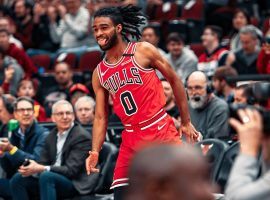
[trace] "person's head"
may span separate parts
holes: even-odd
[[[145,18],[143,18],[143,14],[140,12],[140,8],[135,6],[129,5],[127,6],[113,7],[109,7],[103,8],[99,10],[94,14],[93,29],[94,36],[101,49],[105,51],[110,49],[120,42],[123,36],[125,40],[129,41],[128,36],[129,35],[138,39],[140,38],[140,33],[139,29],[138,29],[140,25],[144,24]]]
[[[151,26],[147,26],[143,28],[142,31],[142,35],[141,40],[144,41],[148,42],[157,47],[159,42],[159,36],[155,28]]]
[[[10,32],[10,23],[8,18],[4,17],[0,17],[0,29],[4,29]]]
[[[249,24],[250,24],[250,19],[249,15],[245,10],[241,9],[237,9],[234,13],[233,19],[232,24],[233,22],[233,28],[237,30],[239,30],[243,27]]]
[[[32,124],[35,118],[34,113],[34,102],[31,98],[27,97],[18,97],[14,103],[14,113],[15,119],[17,119],[19,123],[21,128],[25,130],[28,127]]]
[[[73,15],[77,14],[78,11],[81,5],[81,0],[64,0],[64,4],[67,10],[67,12]]]
[[[78,120],[81,124],[86,125],[92,124],[92,123],[94,119],[95,101],[92,97],[88,96],[82,96],[84,97],[80,97],[75,104],[75,108],[76,116]]]
[[[258,43],[258,35],[257,28],[255,26],[251,25],[249,25],[242,27],[240,30],[240,43],[241,41],[243,51],[247,53],[253,53],[256,49],[256,47]]]
[[[80,83],[79,83],[72,85],[69,90],[71,105],[72,103],[73,107],[79,98],[90,94],[90,93],[87,87],[84,85]]]
[[[206,162],[199,152],[193,148],[188,146],[184,147],[173,145],[158,145],[146,148],[136,154],[131,163],[129,171],[129,183],[130,183],[126,197],[127,200],[134,200],[138,199],[143,200],[151,200],[155,199],[164,200],[170,199],[187,200],[213,200],[214,198],[211,193],[213,189],[209,177],[209,170]]]
[[[210,26],[206,26],[201,37],[203,46],[207,48],[209,48],[215,45],[219,44],[220,41],[222,37],[222,29],[220,27],[212,25],[208,25]]]
[[[10,44],[9,39],[10,33],[5,29],[0,29],[0,48],[1,48],[6,51],[9,47]]]
[[[31,4],[29,3],[25,0],[17,0],[14,4],[14,10],[15,14],[18,19],[22,19],[31,13]]]
[[[233,103],[236,104],[248,104],[248,93],[247,91],[250,86],[249,84],[245,84],[237,86],[234,90],[234,99]]]
[[[228,66],[224,66],[217,68],[213,76],[212,80],[213,86],[216,92],[220,94],[223,94],[225,87],[235,88],[234,87],[236,86],[235,83],[228,83],[226,79],[227,77],[232,76],[236,76],[238,75],[237,71],[233,68]]]
[[[166,105],[168,105],[173,102],[174,102],[174,96],[172,88],[170,84],[166,79],[162,79],[161,81],[163,88],[166,99]]]
[[[61,62],[56,64],[54,69],[55,75],[55,79],[56,81],[59,85],[64,87],[68,85],[72,82],[73,74],[71,68],[69,64],[65,62]]]
[[[16,99],[16,98],[11,95],[4,95],[0,96],[0,120],[2,124],[7,124],[9,120],[13,118],[13,113],[14,109],[13,108],[13,104]]]
[[[63,132],[67,130],[71,127],[73,123],[75,118],[73,109],[72,104],[65,100],[60,100],[53,104],[52,109],[52,117],[51,115],[52,120],[56,125],[57,128],[59,132]]]
[[[169,34],[166,40],[166,45],[167,49],[172,56],[175,57],[179,57],[181,55],[183,47],[184,47],[184,41],[180,34],[179,34],[175,32]]]
[[[28,79],[22,79],[19,83],[17,89],[17,95],[18,97],[25,96],[32,98],[34,98],[36,94],[35,85],[34,87],[34,82],[32,80]]]
[[[186,86],[190,104],[191,107],[195,109],[200,109],[204,107],[207,104],[209,96],[211,93],[210,89],[208,87],[208,79],[206,75],[201,71],[194,71],[188,76],[186,82]]]

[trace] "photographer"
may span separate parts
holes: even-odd
[[[241,119],[242,123],[234,118],[230,119],[230,123],[236,130],[239,135],[240,147],[240,153],[236,159],[230,175],[225,193],[228,200],[252,200],[257,199],[264,200],[269,199],[270,194],[270,190],[269,186],[270,182],[270,138],[268,134],[263,134],[263,121],[262,117],[259,112],[254,109],[244,109],[238,111],[239,118]],[[257,178],[260,170],[260,163],[258,160],[258,156],[261,146],[262,148],[264,164],[261,177]]]

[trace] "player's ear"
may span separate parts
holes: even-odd
[[[122,24],[118,24],[116,27],[117,32],[120,33],[121,33],[123,28]]]

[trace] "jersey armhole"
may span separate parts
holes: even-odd
[[[134,66],[138,67],[139,69],[146,72],[150,72],[155,71],[155,68],[151,67],[152,68],[145,68],[143,67],[139,64],[137,62],[135,58],[135,54],[137,45],[139,43],[135,43],[132,48],[132,50],[133,56],[131,56],[132,64],[133,62]]]

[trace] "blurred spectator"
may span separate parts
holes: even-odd
[[[234,13],[232,24],[233,24],[233,29],[230,35],[231,40],[230,41],[230,50],[234,52],[242,48],[242,45],[240,41],[240,36],[239,32],[241,28],[249,24],[250,24],[250,17],[248,13],[245,10],[241,9],[236,9]]]
[[[34,7],[33,14],[34,14],[33,19],[34,24],[33,26],[32,39],[34,43],[35,44],[34,49],[28,49],[27,53],[31,56],[32,55],[45,53],[47,54],[55,52],[59,47],[59,42],[54,42],[51,37],[50,34],[49,20],[48,15],[55,18],[57,22],[57,16],[58,18],[56,7],[48,5],[48,2],[44,1],[40,1],[42,2],[37,2]]]
[[[266,42],[263,44],[260,52],[257,59],[257,69],[258,73],[263,74],[270,74],[270,43],[269,45],[270,39],[270,34],[267,36],[268,40],[266,38]]]
[[[181,147],[174,145],[162,145],[158,146],[153,146],[145,149],[135,155],[129,170],[129,178],[130,184],[125,200],[152,200],[156,199],[173,200],[175,199],[180,200],[214,200],[214,196],[210,193],[213,192],[213,187],[211,184],[208,171],[208,166],[205,160],[196,150],[189,146]]]
[[[210,85],[208,85],[208,81],[207,77],[203,72],[199,71],[194,71],[187,79],[187,91],[189,99],[189,109],[192,123],[196,129],[203,135],[203,139],[212,138],[229,138],[229,128],[228,123],[229,111],[227,103],[223,100],[219,98],[214,95]]]
[[[158,50],[161,55],[164,56],[166,55],[166,52],[160,48],[158,47],[159,39],[160,39],[159,35],[154,27],[150,26],[147,26],[143,28],[141,33],[142,37],[141,35],[141,41],[145,41],[150,43],[156,47],[157,47]]]
[[[220,46],[220,42],[222,37],[222,29],[216,26],[206,26],[204,30],[203,34],[201,38],[202,39],[202,43],[206,50],[203,54],[199,56],[199,59],[198,70],[202,71],[209,77],[213,76],[214,72],[218,67],[218,66],[222,66],[225,65],[226,60],[228,53],[228,51],[224,48]]]
[[[64,100],[62,99],[70,100],[69,90],[73,84],[73,73],[71,68],[68,63],[62,62],[55,64],[54,72],[56,83],[56,85],[52,86],[44,96],[45,96],[45,104],[47,116],[50,116],[51,113],[50,112],[52,105],[53,104],[59,100]]]
[[[64,100],[60,100],[53,105],[53,113],[52,118],[56,125],[56,128],[51,131],[45,141],[45,145],[42,149],[41,157],[38,163],[32,160],[28,166],[21,166],[17,173],[11,182],[12,196],[14,200],[24,200],[33,199],[33,195],[38,194],[39,192],[40,199],[47,200],[65,199],[69,197],[69,198],[79,194],[81,195],[88,194],[94,191],[99,175],[100,174],[95,174],[87,175],[84,162],[88,154],[89,148],[89,142],[91,145],[91,135],[83,128],[74,122],[74,118],[75,118],[72,105],[68,102]],[[35,173],[39,173],[38,178],[33,178],[31,175],[37,174]]]
[[[8,124],[9,120],[13,119],[14,118],[13,111],[13,103],[15,102],[16,98],[11,95],[1,95],[0,98],[0,120],[1,124],[0,133],[0,137],[8,137]]]
[[[226,64],[227,65],[234,67],[237,71],[239,75],[246,74],[257,74],[257,70],[256,66],[257,58],[259,54],[260,49],[259,44],[258,35],[260,31],[254,26],[253,25],[249,25],[242,28],[241,27],[240,34],[240,40],[242,47],[241,49],[233,53],[233,52],[230,53],[227,59]]]
[[[56,20],[55,13],[48,12],[48,16],[50,21],[50,32],[52,39],[54,43],[60,43],[60,48],[72,48],[84,46],[89,45],[91,41],[90,38],[90,15],[87,9],[81,5],[81,1],[77,0],[63,0],[64,5],[58,4],[57,10],[61,18],[58,26]]]
[[[69,90],[70,100],[71,104],[74,106],[77,100],[81,97],[89,95],[90,93],[87,87],[84,85],[80,83],[78,83],[73,85],[72,85]]]
[[[21,42],[12,35],[11,26],[10,20],[6,17],[1,17],[0,20],[0,29],[4,29],[8,31],[10,33],[9,40],[10,43],[14,43],[18,48],[23,48],[23,46]]]
[[[17,96],[19,97],[26,96],[32,99],[33,99],[34,103],[34,115],[36,119],[40,122],[44,122],[47,121],[46,113],[44,107],[37,101],[35,99],[36,94],[37,90],[37,86],[35,86],[34,81],[29,79],[24,79],[20,81],[17,90]]]
[[[150,43],[156,47],[161,55],[164,57],[166,57],[166,52],[162,50],[162,49],[158,47],[159,39],[160,39],[158,34],[154,27],[150,26],[147,26],[142,29],[142,34],[141,41],[145,41]],[[159,78],[163,78],[163,75],[158,71],[157,70],[157,74]]]
[[[238,76],[238,74],[236,70],[234,68],[226,66],[221,66],[223,67],[219,67],[215,72],[212,79],[213,81],[213,86],[215,90],[217,96],[223,99],[228,103],[232,103],[234,101],[233,92],[236,85],[235,83],[229,83],[227,80],[228,77],[234,76]]]
[[[16,60],[11,57],[5,55],[5,52],[0,47],[0,76],[1,88],[3,89],[4,93],[9,93],[13,95],[16,95],[17,88],[20,80],[24,77],[24,72],[22,68],[17,62]],[[1,32],[0,34],[1,36]]]
[[[225,193],[227,199],[234,200],[252,200],[256,199],[265,200],[269,199],[270,193],[269,185],[270,181],[269,177],[270,173],[269,169],[270,169],[269,163],[270,159],[270,141],[269,132],[264,133],[263,128],[267,125],[263,123],[263,119],[259,112],[254,109],[247,109],[238,111],[240,121],[233,119],[230,120],[230,124],[236,129],[239,136],[240,145],[240,153],[237,157],[232,168],[227,185]],[[262,151],[263,162],[263,166],[261,171],[262,160],[257,158]],[[259,173],[261,175],[258,177]]]
[[[166,40],[166,45],[169,52],[166,56],[170,64],[175,70],[179,76],[182,80],[184,82],[189,74],[197,69],[198,60],[196,56],[193,51],[185,47],[184,41],[183,39],[178,33],[174,32],[169,34]]]
[[[166,111],[172,118],[177,129],[178,128],[180,127],[180,114],[177,106],[175,100],[172,88],[169,82],[165,79],[161,79],[161,81],[163,88],[166,99],[165,109]]]
[[[84,97],[80,97],[76,102],[74,107],[75,107],[76,116],[81,125],[89,125],[93,123],[94,117],[95,105],[95,101],[92,97],[88,96],[82,96]]]
[[[248,104],[248,96],[246,92],[246,89],[250,86],[247,84],[242,84],[244,85],[240,85],[235,88],[234,93],[234,103],[239,104]]]
[[[27,49],[33,47],[32,36],[33,26],[32,7],[33,6],[30,2],[32,1],[22,0],[16,0],[14,4],[13,13],[14,11],[14,21],[16,25],[16,31],[14,35],[14,36],[22,42],[24,48]]]
[[[0,159],[1,164],[3,168],[7,174],[7,179],[0,179],[0,196],[6,198],[11,198],[11,189],[9,183],[13,181],[14,175],[17,171],[20,165],[22,165],[26,158],[36,160],[40,158],[41,149],[43,148],[45,139],[47,136],[47,130],[40,126],[34,119],[34,103],[30,98],[26,97],[18,98],[14,104],[14,114],[15,118],[19,121],[19,127],[12,132],[11,138],[5,139],[1,141],[0,146],[1,151],[0,152],[2,156]]]
[[[5,54],[9,56],[14,58],[20,64],[24,70],[26,74],[26,76],[30,77],[38,72],[38,70],[24,50],[17,47],[16,46],[15,44],[9,42],[9,33],[8,31],[4,29],[0,29],[0,48],[2,48],[4,50]]]

